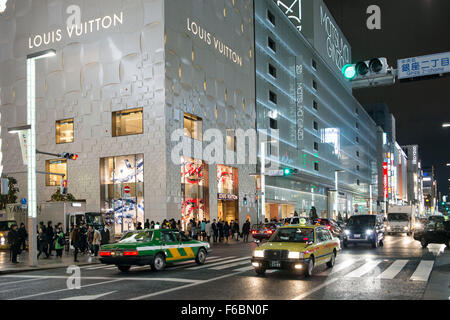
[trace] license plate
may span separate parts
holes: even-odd
[[[354,234],[354,238],[361,238],[361,235],[359,234]]]
[[[281,265],[280,261],[271,261],[270,266],[276,268],[280,268],[281,266]]]

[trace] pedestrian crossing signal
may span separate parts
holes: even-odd
[[[68,191],[68,181],[63,179],[61,180],[60,191],[61,195],[67,195]]]

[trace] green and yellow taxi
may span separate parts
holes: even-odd
[[[340,249],[340,243],[338,239],[334,239],[331,233],[325,226],[313,225],[291,225],[278,228],[268,241],[254,250],[251,262],[257,274],[264,275],[266,270],[273,269],[287,270],[303,274],[308,277],[312,276],[313,270],[317,266],[325,264],[331,269],[334,265],[337,254]]]
[[[139,266],[150,265],[152,270],[157,271],[162,271],[169,264],[185,261],[192,260],[201,265],[205,263],[207,255],[211,250],[209,243],[190,239],[184,233],[177,230],[161,229],[155,230],[143,230],[130,232],[124,235],[118,243],[105,245],[101,246],[100,255],[100,262],[104,264],[116,265],[121,272],[128,272],[132,266]]]

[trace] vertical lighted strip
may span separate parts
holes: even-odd
[[[28,103],[27,112],[27,119],[28,123],[31,127],[27,133],[27,147],[28,181],[28,216],[32,218],[37,218],[36,181],[36,73],[35,62],[36,58],[31,58],[27,60],[27,105]]]

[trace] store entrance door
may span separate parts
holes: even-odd
[[[226,221],[229,223],[232,221],[239,221],[238,201],[231,201],[219,200],[218,203],[218,214],[219,220]]]

